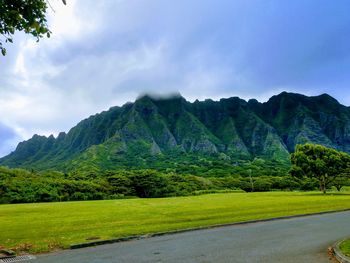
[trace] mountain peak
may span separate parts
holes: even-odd
[[[147,93],[141,94],[141,95],[137,97],[136,101],[143,100],[151,100],[155,101],[162,100],[181,99],[184,99],[180,93],[176,92],[174,93],[165,94]]]
[[[318,98],[324,101],[327,101],[332,102],[338,104],[340,104],[335,98],[326,93],[324,93],[318,96],[315,96]]]
[[[280,100],[288,98],[293,99],[297,99],[304,98],[307,96],[297,93],[295,93],[283,91],[283,92],[280,93],[280,94],[272,96],[268,101],[269,103],[269,101],[273,101]]]
[[[311,99],[316,98],[326,100],[331,100],[331,101],[339,103],[335,98],[330,95],[326,93],[320,94],[322,95],[311,96],[309,97],[305,95],[297,93],[283,91],[279,94],[271,97],[270,100],[276,98],[280,98],[278,99],[285,98],[306,98]]]

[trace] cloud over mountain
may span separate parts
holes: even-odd
[[[61,130],[67,130],[85,116],[102,110],[111,105],[120,105],[126,101],[132,101],[144,91],[164,94],[178,90],[188,100],[237,96],[247,99],[256,98],[264,102],[272,95],[284,90],[314,95],[326,92],[337,98],[343,103],[350,105],[350,98],[346,93],[350,83],[348,71],[350,67],[350,18],[348,14],[350,3],[346,0],[334,2],[323,0],[317,2],[297,0],[288,2],[255,0],[251,1],[215,1],[211,0],[177,1],[144,0],[112,1],[72,0],[65,7],[58,1],[54,3],[55,13],[51,13],[49,23],[53,32],[52,39],[44,39],[38,43],[22,34],[16,35],[15,44],[8,46],[8,56],[0,59],[0,120],[17,132],[20,138],[28,139],[34,134],[57,134]]]

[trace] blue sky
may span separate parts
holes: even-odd
[[[44,39],[39,42],[21,33],[16,35],[14,44],[8,46],[8,55],[0,60],[0,156],[9,153],[19,141],[30,138],[34,133],[46,135],[67,131],[80,120],[115,105],[121,105],[128,101],[133,101],[140,93],[147,92],[166,94],[179,91],[188,100],[237,96],[245,99],[254,98],[263,101],[282,91],[289,91],[312,95],[328,93],[344,104],[349,105],[350,63],[350,0],[300,0],[286,1],[276,0],[186,0],[171,1],[159,0],[67,0],[67,7],[57,0],[51,2],[56,12],[49,11],[49,24],[53,33],[51,39]]]

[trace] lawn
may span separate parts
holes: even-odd
[[[350,257],[350,239],[348,240],[346,240],[341,243],[339,247],[342,253],[348,257]]]
[[[92,237],[98,237],[104,239],[181,229],[218,224],[238,222],[257,219],[264,219],[282,216],[338,210],[350,208],[350,194],[345,193],[325,195],[313,192],[306,193],[296,192],[268,192],[264,193],[229,193],[184,197],[152,199],[135,199],[71,202],[0,205],[0,246],[16,249],[20,251],[28,251],[32,253],[49,251],[59,248],[67,248],[72,244],[83,242]]]

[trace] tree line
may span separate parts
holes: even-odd
[[[314,190],[317,186],[317,181],[313,179],[306,179],[301,180],[290,176],[253,176],[252,178],[234,175],[222,177],[201,177],[187,174],[187,175],[172,173],[164,173],[154,170],[147,169],[130,171],[125,170],[113,171],[107,171],[103,173],[81,173],[77,172],[65,173],[54,171],[37,172],[20,169],[11,169],[4,167],[0,167],[0,203],[19,203],[42,202],[113,199],[124,198],[151,198],[196,195],[204,193],[242,191],[250,192],[255,191],[288,190]]]
[[[248,173],[205,177],[193,175],[147,169],[135,170],[117,170],[98,172],[77,171],[66,173],[55,171],[43,171],[39,172],[20,169],[12,169],[5,167],[0,167],[0,203],[56,202],[55,201],[95,200],[125,198],[151,198],[181,196],[218,192],[243,191],[248,192],[259,191],[286,190],[290,191],[295,190],[307,191],[319,189],[325,193],[327,189],[334,187],[339,190],[345,185],[350,185],[349,175],[350,159],[349,155],[341,152],[318,145],[307,144],[297,146],[295,152],[291,156],[291,168],[289,172],[283,175],[266,175],[264,171],[260,174],[255,170],[248,169]]]

